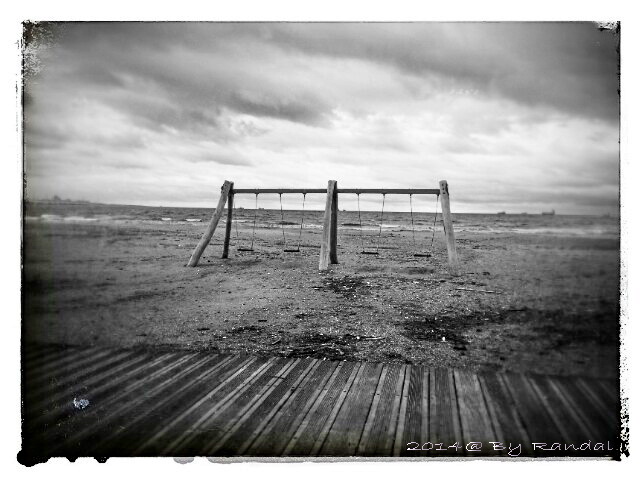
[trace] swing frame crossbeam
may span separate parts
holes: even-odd
[[[413,195],[426,194],[437,195],[440,200],[442,209],[443,225],[447,247],[449,264],[453,272],[457,271],[459,264],[455,243],[450,206],[448,184],[446,180],[440,181],[439,189],[422,189],[416,188],[398,189],[370,188],[346,188],[338,189],[336,180],[330,180],[326,189],[307,189],[289,188],[285,189],[271,188],[246,188],[234,189],[233,182],[225,181],[221,189],[221,195],[212,219],[207,229],[194,250],[186,266],[196,267],[201,256],[211,239],[224,210],[225,204],[227,205],[227,219],[222,258],[228,258],[229,245],[232,227],[234,196],[240,194],[253,194],[257,196],[261,194],[280,194],[280,200],[283,194],[303,194],[303,216],[304,214],[304,203],[307,194],[327,194],[326,200],[322,239],[319,264],[319,270],[323,271],[328,269],[329,264],[338,264],[337,251],[337,239],[338,193],[358,194],[358,201],[361,194],[382,194],[384,199],[386,195],[410,195],[410,202]],[[294,249],[288,249],[285,241],[284,252],[300,252],[300,237],[298,247]],[[238,247],[238,251],[253,251],[253,236],[251,248]],[[379,250],[366,252],[364,248],[361,253],[377,255]],[[416,257],[432,255],[428,254],[413,253]],[[411,205],[412,224],[413,222],[413,206]],[[380,224],[379,237],[381,234],[382,224]],[[434,235],[435,233],[435,218],[434,220]],[[299,231],[302,232],[302,223]],[[283,219],[282,205],[281,214]]]
[[[355,194],[427,194],[440,195],[440,189],[419,189],[415,188],[405,189],[394,189],[372,188],[363,189],[355,188],[341,188],[336,190],[336,193]],[[270,189],[266,188],[248,189],[242,188],[240,189],[232,189],[230,192],[231,195],[242,194],[323,194],[327,193],[328,189]]]

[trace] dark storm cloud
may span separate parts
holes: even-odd
[[[226,99],[225,104],[238,112],[258,116],[263,116],[287,120],[311,125],[315,125],[321,123],[323,115],[327,110],[327,107],[311,97],[293,100],[274,95],[266,96],[247,95],[246,93],[241,92],[237,93],[233,93]]]
[[[164,99],[165,105],[152,105],[140,99],[128,98],[120,107],[139,117],[159,124],[187,130],[200,123],[211,126],[222,108],[259,117],[270,117],[313,125],[321,124],[331,107],[317,95],[307,91],[292,91],[281,85],[278,78],[261,77],[259,72],[248,73],[245,65],[234,65],[233,50],[238,48],[242,51],[243,37],[234,37],[235,27],[218,24],[134,23],[115,24],[105,23],[71,23],[62,27],[53,62],[64,64],[65,68],[56,72],[59,81],[79,84],[84,89],[99,88],[103,94],[110,88],[153,93],[157,100]],[[283,70],[280,75],[285,79],[288,73]],[[222,65],[218,54],[224,57]],[[241,70],[239,76],[232,73]]]
[[[617,37],[609,31],[600,31],[594,23],[567,23],[438,24],[424,23],[396,24],[355,24],[345,28],[340,24],[306,24],[276,26],[270,30],[270,41],[295,49],[321,55],[354,57],[389,64],[415,76],[435,74],[458,81],[491,94],[502,96],[527,104],[542,104],[585,115],[612,119],[618,117]]]
[[[312,125],[321,124],[331,110],[331,104],[321,97],[321,92],[292,92],[278,85],[278,78],[265,78],[262,83],[255,71],[247,78],[225,76],[206,56],[218,53],[228,54],[222,69],[233,67],[235,51],[240,56],[254,49],[258,55],[269,49],[282,50],[290,54],[358,59],[390,66],[412,76],[429,78],[449,84],[453,82],[494,96],[507,98],[528,105],[544,105],[572,113],[611,120],[618,116],[616,37],[609,32],[600,32],[594,23],[444,24],[440,23],[360,24],[269,24],[163,23],[88,23],[66,25],[60,38],[60,48],[76,58],[75,66],[63,73],[66,78],[102,86],[125,87],[124,79],[141,79],[160,88],[176,102],[199,103],[218,108],[225,107],[241,113],[278,118]],[[188,52],[194,63],[167,68],[163,58],[175,60],[182,52]]]
[[[132,122],[141,127],[158,132],[163,131],[166,127],[196,133],[210,132],[219,128],[219,114],[217,109],[208,109],[201,107],[181,104],[177,102],[173,102],[161,96],[146,96],[131,94],[124,94],[116,97],[108,101],[108,104],[127,116]]]

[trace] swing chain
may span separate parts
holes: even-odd
[[[379,229],[379,233],[376,246],[376,255],[379,251],[380,244],[382,229],[382,224],[384,213],[384,208],[386,195],[387,194],[383,193],[383,199],[381,212],[380,219]]]
[[[413,213],[412,202],[412,195],[414,194],[409,194],[410,204],[411,224],[412,236],[414,253],[416,250],[415,234],[414,223]]]
[[[298,245],[298,250],[300,250],[301,243],[302,233],[304,222],[305,205],[306,199],[306,192],[303,192],[303,197],[302,212],[300,228],[299,234]]]
[[[238,224],[237,220],[234,222],[233,223],[235,224],[236,240],[236,244],[239,244],[240,240],[239,241]],[[236,215],[237,210],[236,205],[237,202],[234,202],[233,204],[232,219],[235,218],[237,218]]]
[[[435,235],[435,227],[437,219],[438,207],[439,198],[439,194],[436,194],[436,202],[434,218],[432,230],[432,237],[430,245],[428,252],[428,256],[431,256],[433,250],[433,246]],[[410,204],[411,223],[411,227],[413,242],[413,246],[415,252],[416,249],[415,233],[412,201],[412,195],[414,194],[409,194]]]
[[[439,199],[439,194],[437,194],[436,197],[436,204],[435,209],[434,220],[432,228],[432,237],[429,252],[432,253],[434,240],[435,236],[435,230],[437,218]]]
[[[359,230],[361,243],[363,253],[365,250],[364,241],[362,227],[361,215],[360,204],[360,193],[357,193],[358,210]]]
[[[252,237],[250,249],[253,250],[254,245],[255,233],[257,216],[258,206],[258,193],[256,193],[255,196],[255,202],[254,215],[252,233]]]
[[[286,241],[286,237],[284,227],[284,217],[282,203],[282,193],[279,193],[279,198],[281,217],[281,227],[283,238],[283,250],[287,250]]]

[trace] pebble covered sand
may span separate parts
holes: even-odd
[[[205,228],[212,210],[197,211],[190,215],[168,209],[155,211],[150,220],[126,216],[117,221],[116,207],[104,206],[102,216],[76,208],[42,205],[27,208],[23,236],[23,342],[77,345],[132,346],[157,349],[174,348],[243,354],[418,363],[437,366],[618,378],[619,334],[619,240],[616,220],[604,219],[604,231],[583,234],[567,233],[576,223],[556,215],[557,229],[519,228],[509,215],[491,219],[513,228],[464,228],[466,223],[457,221],[457,246],[462,266],[459,275],[450,274],[442,229],[437,227],[432,249],[429,220],[424,220],[418,236],[418,251],[432,253],[432,257],[416,257],[408,217],[390,215],[389,227],[384,229],[378,255],[361,255],[362,242],[375,249],[376,228],[365,228],[363,238],[352,217],[343,217],[338,236],[338,264],[325,274],[317,271],[321,231],[312,221],[323,212],[308,213],[311,222],[302,229],[300,253],[283,253],[282,229],[263,220],[255,232],[254,252],[239,252],[236,247],[249,245],[252,237],[251,212],[245,211],[233,232],[229,259],[221,259],[224,220],[196,268],[184,267]],[[288,245],[297,245],[299,230],[293,221],[286,231]],[[602,227],[597,220],[586,225],[594,229]],[[373,213],[365,224],[376,226]],[[264,215],[276,218],[279,212],[270,211]]]

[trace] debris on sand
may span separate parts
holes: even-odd
[[[254,325],[245,325],[247,326],[242,326],[236,327],[231,330],[231,333],[237,334],[235,333],[252,332],[258,332],[262,331],[262,328]]]
[[[455,290],[460,290],[474,292],[489,293],[496,294],[503,293],[498,291],[479,289],[474,289],[462,287],[456,287]]]
[[[364,278],[346,275],[342,277],[329,277],[325,279],[322,286],[315,288],[320,290],[333,292],[347,298],[353,299],[360,295],[366,295],[370,293],[371,286],[369,282],[365,282]]]
[[[286,339],[290,346],[283,352],[286,357],[293,357],[308,356],[314,358],[325,358],[333,360],[347,360],[356,358],[354,355],[357,350],[355,336],[350,334],[340,335],[328,335],[320,333],[306,333],[308,334],[297,335]]]

